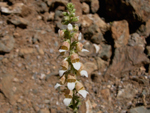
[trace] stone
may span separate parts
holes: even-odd
[[[19,55],[22,56],[27,54],[31,54],[35,52],[35,49],[31,48],[23,48],[19,50]]]
[[[99,57],[96,57],[98,68],[99,69],[104,69],[108,66],[108,62],[106,61],[105,61]]]
[[[29,23],[29,21],[24,18],[17,16],[13,16],[15,17],[12,17],[9,21],[13,24],[22,28],[26,28]]]
[[[98,10],[100,6],[99,5],[99,0],[91,0],[91,11],[94,13],[96,13]]]
[[[98,14],[93,14],[95,15],[89,14],[88,13],[88,17],[93,20],[93,21],[101,30],[103,34],[111,27],[107,24],[106,23],[106,22],[100,18]]]
[[[97,69],[97,67],[95,63],[91,62],[86,62],[84,65],[85,68],[88,73],[89,76],[93,71]]]
[[[146,51],[149,58],[150,56],[150,46],[146,46]]]
[[[112,63],[108,69],[107,71],[107,75],[108,73],[110,74],[114,74],[116,75],[121,73],[126,72],[133,69],[137,66],[148,64],[149,64],[150,61],[149,60],[145,54],[144,53],[143,48],[142,48],[138,46],[132,46],[134,47],[129,46],[125,46],[123,47],[122,47],[115,49],[114,56],[112,62]]]
[[[110,90],[108,89],[104,89],[100,91],[101,95],[104,100],[108,102],[111,101],[111,97]]]
[[[79,106],[79,110],[80,112],[78,113],[93,113],[92,109],[92,105],[89,99],[85,101],[84,101],[80,107]]]
[[[93,25],[89,25],[91,26],[89,27],[82,28],[82,32],[84,36],[85,39],[87,40],[91,40],[92,36],[96,35],[96,34],[100,33],[100,29],[99,28],[96,24],[91,24]],[[101,36],[101,38],[102,38],[102,37]]]
[[[80,0],[71,0],[71,2],[76,6],[74,7],[76,10],[75,14],[76,12],[76,16],[79,16],[79,20],[80,22],[80,18],[82,15],[82,6],[80,2]]]
[[[1,37],[0,44],[0,52],[2,53],[6,53],[11,51],[14,47],[15,41],[13,37],[14,36],[7,35],[5,36],[2,38]]]
[[[127,84],[124,89],[120,89],[118,92],[117,97],[117,99],[121,99],[124,100],[129,99],[129,100],[133,99],[135,95],[138,91],[130,84]]]
[[[87,3],[83,2],[82,5],[82,10],[84,14],[88,14],[90,11],[89,5]]]
[[[44,53],[43,49],[39,48],[38,51],[40,55],[44,55]]]
[[[92,20],[90,18],[89,19],[87,15],[82,15],[81,20],[81,26],[84,27],[90,27],[92,24]]]
[[[119,0],[116,2],[115,2],[112,0],[105,0],[105,11],[102,13],[106,13],[106,14],[110,20],[123,19],[127,20],[134,28],[138,27],[137,23],[140,22],[145,22],[150,18],[149,14],[150,16],[150,9],[149,4],[150,6],[150,1],[148,0],[129,0],[123,1],[125,0]]]
[[[143,51],[145,49],[145,45],[146,43],[145,38],[139,36],[139,34],[135,33],[131,34],[131,35],[128,41],[128,45],[131,46],[139,46],[143,48]]]
[[[0,82],[1,87],[0,85],[0,91],[1,91],[4,97],[8,99],[9,103],[13,105],[15,103],[13,91],[13,82],[12,84],[13,80],[13,75],[7,74],[3,74],[5,75],[0,75],[0,79],[1,77],[2,79]]]
[[[101,32],[97,33],[91,37],[91,42],[92,42],[96,44],[100,44],[104,39],[102,32],[100,31]]]
[[[122,46],[127,45],[129,37],[129,29],[128,22],[125,20],[121,20],[123,21],[114,21],[111,27],[112,37],[114,39],[114,43],[116,44],[114,44],[115,48],[118,48]]]
[[[37,11],[42,13],[43,12],[47,12],[48,10],[47,4],[46,3],[42,1],[39,1],[35,4],[36,8]]]
[[[49,109],[47,108],[43,109],[42,109],[37,113],[50,113]]]
[[[49,7],[54,8],[56,4],[57,7],[58,6],[57,3],[64,5],[62,6],[67,6],[68,0],[43,0],[46,1]]]
[[[63,16],[62,11],[58,10],[56,10],[55,13],[54,19],[57,21],[61,19]]]
[[[6,3],[4,6],[4,3],[2,7],[0,7],[1,8],[1,12],[8,14],[15,14],[13,13],[17,14],[21,14],[22,12],[22,6],[24,6],[24,4],[22,3],[16,3],[12,6],[8,6]]]
[[[145,106],[138,106],[140,107],[131,108],[129,111],[129,113],[150,113],[150,110],[146,109]]]
[[[112,49],[111,45],[103,44],[102,43],[100,52],[99,57],[106,61],[108,61],[111,57],[112,53]]]

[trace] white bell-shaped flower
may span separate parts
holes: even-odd
[[[71,31],[73,30],[73,28],[72,24],[69,23],[67,27],[68,30]]]
[[[69,90],[73,90],[75,87],[76,80],[76,76],[72,74],[68,74],[67,83],[68,81],[67,86]]]
[[[64,41],[60,49],[59,50],[60,53],[64,53],[70,49],[70,43],[68,41]]]
[[[81,66],[81,63],[79,61],[79,57],[77,53],[73,53],[71,56],[71,62],[73,66],[76,70],[79,70]]]
[[[78,81],[76,81],[76,86],[75,87],[78,93],[84,97],[85,99],[88,93],[85,89],[82,83]]]
[[[59,73],[60,77],[68,70],[69,64],[67,60],[68,59],[64,59],[61,64],[61,70],[60,68]]]
[[[90,52],[86,49],[83,49],[83,44],[80,42],[79,41],[76,45],[77,51],[80,52]]]
[[[70,106],[68,105],[70,104],[72,100],[73,92],[73,91],[68,89],[66,90],[65,91],[65,99],[63,101],[66,106]]]

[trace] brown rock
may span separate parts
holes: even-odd
[[[117,48],[115,51],[113,60],[112,65],[108,68],[107,75],[108,73],[113,74],[117,74],[127,71],[134,69],[135,66],[139,66],[145,64],[149,64],[149,60],[145,54],[144,53],[142,48],[138,46],[131,47],[129,46],[125,46],[123,47]]]
[[[95,70],[97,69],[97,67],[95,63],[91,62],[86,62],[84,65],[85,68],[89,75]]]
[[[79,20],[80,22],[80,18],[82,15],[82,6],[80,2],[80,0],[71,0],[71,1],[75,6],[76,12],[76,16],[79,16]]]
[[[109,89],[104,89],[100,91],[102,96],[104,100],[109,101],[110,101],[111,98]]]
[[[49,109],[45,109],[47,108],[40,110],[40,113],[50,113]]]
[[[128,22],[125,20],[121,21],[117,21],[113,22],[111,29],[113,39],[114,39],[115,44],[115,48],[116,48],[126,45],[128,43],[129,35],[129,27],[128,29],[129,25],[128,27]]]
[[[143,48],[144,51],[146,42],[144,37],[139,36],[139,34],[135,33],[131,34],[131,35],[128,41],[128,45],[133,46],[139,46]]]
[[[93,13],[96,13],[98,11],[99,7],[99,0],[92,0],[91,3],[91,9]]]
[[[82,6],[83,13],[88,14],[90,10],[89,5],[84,2],[83,1]]]
[[[81,20],[82,27],[88,27],[92,25],[92,20],[90,18],[89,19],[87,15],[82,15]]]
[[[6,37],[5,35],[2,39],[1,37],[0,44],[0,52],[5,52],[3,53],[7,52],[10,52],[14,47],[15,41],[13,37],[13,36],[6,35]]]
[[[14,101],[13,87],[13,83],[12,82],[13,76],[8,74],[4,74],[6,75],[0,75],[1,78],[2,76],[2,80],[0,82],[1,86],[0,89],[3,94],[4,97],[7,98],[10,104],[14,104],[15,100]]]
[[[19,55],[23,55],[30,54],[34,53],[35,50],[33,48],[29,48],[23,49],[23,48],[19,50]]]

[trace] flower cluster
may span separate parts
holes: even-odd
[[[78,52],[88,52],[88,50],[84,49],[83,48],[83,44],[80,42],[78,42],[82,39],[82,35],[83,34],[79,33],[79,28],[77,24],[74,24],[75,21],[76,23],[79,19],[80,18],[75,16],[75,11],[74,6],[72,3],[68,3],[67,6],[68,12],[64,12],[63,15],[64,15],[63,24],[67,25],[67,28],[64,30],[59,30],[58,33],[60,38],[64,38],[64,41],[61,46],[59,50],[60,54],[63,55],[64,58],[61,63],[61,67],[59,71],[60,80],[58,81],[60,82],[55,85],[55,88],[57,88],[61,86],[66,84],[68,86],[63,90],[65,97],[65,98],[63,101],[66,106],[72,105],[74,110],[76,108],[79,102],[79,96],[78,94],[82,95],[85,99],[88,93],[85,89],[82,83],[77,80],[78,75],[79,76],[83,76],[88,77],[88,74],[86,70],[84,70],[84,66],[80,61],[79,57]]]

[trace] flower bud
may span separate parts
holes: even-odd
[[[69,50],[70,48],[70,43],[68,41],[64,41],[61,47],[61,49],[65,50]]]
[[[79,28],[79,27],[76,23],[75,25],[75,28],[78,32]]]
[[[73,28],[72,24],[69,23],[67,27],[70,32],[71,30],[72,32]]]
[[[59,29],[58,32],[60,38],[63,38],[64,36],[64,31]]]
[[[71,56],[71,61],[72,63],[79,62],[79,57],[77,53],[73,53]]]
[[[81,52],[83,47],[83,44],[80,42],[78,42],[76,46],[78,52]]]
[[[79,33],[75,33],[73,37],[77,42],[78,40]]]
[[[68,89],[66,89],[65,92],[65,97],[68,98],[72,98],[73,94],[73,91]]]
[[[61,65],[63,68],[63,69],[67,70],[69,65],[68,61],[64,60],[63,60]]]
[[[61,85],[65,84],[66,77],[65,76],[65,75],[61,77],[60,80],[59,80]]]
[[[78,81],[76,81],[76,86],[75,87],[77,91],[82,90],[84,90],[84,87],[82,83]]]

